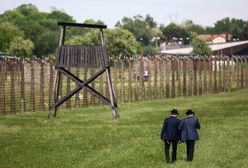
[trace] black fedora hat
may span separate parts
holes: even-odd
[[[190,109],[188,109],[185,114],[188,115],[194,114],[192,115],[196,114]]]
[[[178,115],[179,114],[177,109],[172,109],[170,112],[173,114],[177,114]]]

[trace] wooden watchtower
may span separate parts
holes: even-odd
[[[104,37],[103,30],[108,27],[105,25],[83,24],[59,22],[58,24],[61,28],[61,32],[59,44],[57,51],[55,67],[56,73],[56,79],[54,87],[54,104],[50,107],[49,118],[52,118],[51,110],[54,109],[54,117],[56,117],[57,111],[59,106],[69,99],[83,88],[90,92],[101,101],[106,104],[110,105],[112,112],[113,119],[118,119],[119,117],[117,104],[110,74],[110,64],[106,48],[104,44]],[[101,40],[101,45],[65,45],[64,42],[66,31],[66,27],[70,27],[91,28],[99,29]],[[88,85],[104,73],[106,73],[108,86],[109,90],[109,99]],[[76,88],[63,97],[59,98],[59,91],[60,91],[59,87],[61,84],[61,75],[64,75],[76,83]],[[81,68],[85,67],[92,68],[98,68],[99,70],[93,75],[88,79],[84,81],[82,80],[71,72],[70,71],[71,67]]]

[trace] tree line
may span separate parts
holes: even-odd
[[[105,30],[105,43],[108,48],[109,56],[113,58],[130,57],[134,57],[140,52],[142,48],[145,55],[153,55],[159,52],[159,44],[164,43],[168,43],[179,42],[186,45],[190,44],[199,43],[194,39],[197,34],[224,33],[230,33],[235,39],[246,40],[248,39],[248,21],[227,17],[217,21],[213,27],[205,27],[195,23],[191,20],[187,20],[179,24],[177,23],[171,23],[167,25],[157,23],[152,16],[148,14],[144,16],[139,15],[131,17],[124,17],[116,23],[115,28]],[[39,58],[45,57],[54,56],[58,45],[60,31],[57,25],[57,21],[68,22],[76,22],[76,20],[65,12],[54,8],[48,13],[39,11],[37,7],[31,4],[24,4],[12,10],[9,10],[0,15],[0,51],[13,55],[27,57],[32,57],[33,55]],[[99,33],[95,30],[87,29],[67,28],[66,44],[99,44]],[[104,24],[104,22],[99,20],[97,21],[89,19],[82,22],[84,23],[93,24]]]

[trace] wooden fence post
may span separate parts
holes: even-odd
[[[219,57],[218,56],[218,61],[219,61],[218,65],[219,69],[218,74],[218,85],[217,83],[218,87],[218,93],[222,91],[222,59],[223,55]]]
[[[227,60],[226,56],[223,56],[223,60],[222,58],[223,62],[223,78],[221,79],[223,79],[222,83],[223,87],[223,92],[227,92]]]
[[[71,90],[70,87],[71,89],[70,85],[71,81],[69,77],[66,78],[66,84],[67,82],[66,87],[66,94],[70,93]],[[66,102],[66,108],[69,109],[71,108],[71,99],[68,99]],[[71,68],[68,68],[69,73],[71,70]]]
[[[121,93],[120,91],[121,95],[121,101],[124,102],[125,102],[125,74],[124,61],[121,60],[121,75],[120,73],[121,81]]]
[[[204,87],[204,91],[203,94],[206,95],[207,93],[207,87],[208,89],[207,82],[207,64],[208,66],[207,62],[207,58],[204,58],[203,61],[203,72],[204,74],[203,79],[204,77],[203,81],[204,85],[203,83]]]
[[[76,92],[75,99],[75,106],[73,107],[78,108],[80,107],[80,100],[79,96],[80,92],[78,92],[77,94]],[[79,67],[76,67],[76,75],[79,79],[80,77],[80,72]],[[76,85],[77,85],[77,84],[76,83]]]
[[[11,73],[10,71],[10,81],[11,79],[10,83],[11,81],[10,86],[10,91],[11,95],[10,99],[11,107],[11,112],[9,113],[13,114],[14,113],[15,115],[16,111],[16,109],[15,105],[16,107],[15,98],[16,100],[15,93],[15,66],[16,68],[15,62],[9,61],[8,62],[10,69]]]
[[[194,65],[194,59],[189,57],[188,57],[187,61],[188,59],[188,96],[192,96],[193,94],[193,83],[194,77],[193,79],[194,73],[194,67],[193,69]]]
[[[39,60],[40,68],[40,111],[45,111],[44,100],[44,64],[42,60],[40,62]]]
[[[102,95],[104,92],[104,84],[103,86],[104,78],[102,74],[99,78],[100,79],[99,90]],[[114,87],[117,88],[115,86],[117,86],[116,81],[117,83],[117,81],[115,77],[116,77],[114,73],[114,79],[115,83],[114,81]],[[103,105],[104,104],[101,100],[100,103],[100,105]],[[113,65],[116,66],[116,64]],[[116,97],[117,99],[117,94]]]
[[[158,99],[158,63],[156,59],[153,59],[154,69],[154,98],[157,99]]]
[[[231,92],[231,87],[232,85],[231,86],[232,78],[232,70],[233,62],[233,58],[228,57],[228,92]]]
[[[117,92],[118,94],[118,99],[120,103],[122,100],[122,86],[121,88],[122,80],[122,63],[120,59],[118,61],[118,73],[117,78],[118,76],[118,81],[119,87]]]
[[[166,98],[169,98],[170,96],[170,78],[171,74],[170,76],[171,68],[171,60],[167,59],[165,59],[166,63],[165,75],[166,81]]]
[[[113,62],[114,66],[113,69],[114,73],[113,80],[113,85],[115,89],[116,98],[118,102],[120,100],[119,97],[118,82],[118,70],[119,60],[114,60]],[[100,86],[101,86],[100,88],[103,94],[103,78],[101,75]]]
[[[147,88],[148,92],[148,99],[151,100],[152,98],[152,86],[151,85],[152,75],[151,60],[150,58],[148,61],[148,90]]]
[[[139,59],[136,59],[134,64],[135,68],[134,66],[135,76],[135,95],[134,100],[137,101],[139,100],[139,85],[138,80],[139,76],[138,71],[138,67],[139,61],[138,63]]]
[[[221,70],[222,70],[221,77],[221,87],[222,85],[221,90],[223,92],[225,92],[226,78],[225,80],[226,74],[226,59],[224,55],[221,57],[221,63],[222,61],[221,66],[222,67]]]
[[[176,67],[177,71],[177,81],[178,85],[177,90],[177,96],[175,97],[181,97],[181,63],[180,59],[176,58],[175,61],[176,59],[176,63],[177,69]]]
[[[231,59],[230,74],[230,90],[231,88],[231,91],[234,86],[233,85],[235,82],[235,64],[236,64],[234,56],[232,56]]]
[[[241,75],[240,73],[241,77],[241,89],[245,88],[244,87],[244,62],[242,57],[240,57],[241,69]]]
[[[231,61],[229,57],[227,57],[227,70],[226,75],[227,73],[227,79],[226,77],[227,82],[226,86],[227,88],[226,87],[227,90],[225,91],[230,92],[231,90],[231,62],[229,61]]]
[[[49,67],[50,75],[49,79],[50,77],[49,86],[49,107],[53,104],[54,96],[53,98],[54,90],[54,70],[55,72],[54,68],[54,64],[53,60],[49,60]]]
[[[248,85],[248,63],[247,59],[248,59],[247,57],[244,57],[245,61],[245,86],[247,89]]]
[[[208,87],[208,93],[211,94],[213,93],[212,85],[213,87],[212,83],[212,79],[213,65],[213,60],[214,59],[210,58],[207,60],[209,61],[208,64],[208,73],[209,79],[208,84],[209,82]]]
[[[183,67],[183,96],[186,97],[187,95],[187,73],[188,71],[187,66],[187,62],[185,58],[182,59]]]
[[[92,93],[91,95],[91,105],[95,105],[96,103],[95,97]],[[90,74],[92,77],[95,73],[95,68],[91,68],[90,70]],[[92,81],[91,84],[91,86],[94,90],[95,88],[95,81]]]
[[[88,94],[85,88],[83,91],[83,104],[86,108],[88,105]],[[86,66],[84,69],[84,81],[88,80],[87,79],[88,68]]]
[[[132,102],[132,74],[133,76],[132,71],[132,64],[130,60],[131,59],[127,59],[128,67],[128,102]]]
[[[226,58],[226,74],[225,72],[226,78],[225,77],[226,83],[225,84],[226,86],[225,91],[228,92],[230,92],[229,88],[230,90],[229,85],[230,87],[230,59],[227,55],[225,58]]]
[[[172,58],[171,63],[171,67],[172,73],[170,74],[172,74],[171,89],[171,97],[174,98],[175,98],[176,94],[175,96],[175,72],[176,64],[175,66],[176,62],[175,64],[175,58]]]
[[[217,93],[218,92],[217,85],[217,58],[214,58],[214,93]]]
[[[24,77],[25,79],[24,70],[24,61],[22,58],[19,62],[19,64],[21,67],[20,72],[21,70],[21,92],[20,90],[21,94],[21,98],[20,96],[21,102],[21,113],[23,114],[26,110],[25,95],[25,81]]]
[[[31,82],[30,97],[30,110],[31,112],[35,112],[35,85],[34,87],[35,83],[34,68],[34,60],[30,60],[32,61],[29,61],[31,68]]]
[[[160,98],[164,98],[165,96],[165,88],[164,84],[165,78],[165,70],[166,66],[165,68],[165,63],[164,59],[160,58],[159,61],[160,59],[160,65],[159,63],[160,69],[159,67],[160,71]]]
[[[144,64],[143,53],[141,53],[139,61],[140,61],[139,64],[140,62],[139,67],[139,76],[141,77],[139,77],[141,89],[141,100],[144,101],[145,99],[145,93],[144,78]]]
[[[198,63],[198,59],[193,59],[193,63],[194,77],[193,91],[193,95],[196,96],[198,93],[198,89],[197,84],[198,86],[197,79],[197,71]]]
[[[6,110],[5,103],[6,105],[5,89],[5,73],[6,73],[5,69],[6,65],[6,61],[1,61],[0,59],[0,89],[1,87],[0,96],[0,113],[1,115],[6,114]]]
[[[227,69],[227,65],[226,64],[227,60],[225,56],[223,56],[222,61],[223,62],[222,67],[223,65],[222,72],[222,92],[225,92],[227,90],[226,87],[226,82],[227,72],[226,74]]]
[[[202,73],[203,69],[202,71],[203,67],[203,58],[200,58],[198,64],[198,68],[197,68],[199,71],[199,85],[198,83],[199,87],[199,95],[202,96],[203,92],[203,88],[202,77]]]
[[[237,89],[240,89],[240,73],[239,69],[240,65],[239,58],[237,57],[235,57],[236,61],[235,72],[237,83]]]

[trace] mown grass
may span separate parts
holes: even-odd
[[[142,102],[127,104],[120,104],[120,112],[121,118],[120,122],[115,122],[111,120],[111,111],[106,107],[94,107],[62,111],[58,113],[59,118],[48,120],[47,113],[28,113],[24,115],[9,115],[0,117],[0,167],[9,168],[57,167],[80,168],[124,168],[128,167],[135,168],[161,168],[165,167],[172,168],[231,168],[235,167],[242,168],[246,168],[248,161],[248,143],[247,139],[248,135],[248,89],[230,93],[222,93],[212,96],[195,97]],[[186,162],[185,149],[185,144],[180,144],[178,151],[178,161],[173,164],[166,164],[164,160],[164,145],[160,139],[160,135],[163,119],[169,115],[168,111],[173,108],[177,108],[181,113],[178,118],[183,118],[185,110],[192,107],[201,123],[202,128],[199,132],[201,141],[197,141],[194,161],[191,163]]]

